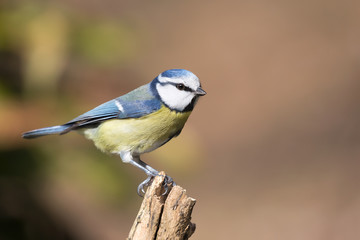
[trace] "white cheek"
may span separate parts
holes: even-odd
[[[157,87],[158,92],[163,102],[171,108],[180,111],[184,110],[191,102],[193,97],[193,94],[189,92],[185,91],[181,91],[177,89],[172,85],[162,85],[158,84]]]

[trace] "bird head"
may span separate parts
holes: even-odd
[[[172,110],[182,112],[187,111],[191,111],[195,105],[199,97],[205,95],[206,93],[201,87],[199,79],[196,75],[189,71],[182,69],[172,69],[163,72],[153,80],[152,84],[156,91],[162,102]]]

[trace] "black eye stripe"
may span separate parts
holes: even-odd
[[[185,85],[184,91],[194,92],[192,89],[186,86]]]
[[[163,86],[168,85],[172,85],[176,87],[177,84],[178,84],[180,83],[175,83],[169,82],[164,83],[159,81],[160,85]],[[184,86],[183,92],[184,91],[193,92],[195,91],[190,88],[191,87]]]
[[[180,90],[184,91],[193,92],[193,90],[192,89],[188,87],[183,84],[181,84],[181,88],[183,89],[180,89],[178,87],[179,84],[172,83],[168,83],[175,86],[176,87]]]

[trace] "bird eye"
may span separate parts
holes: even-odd
[[[176,84],[176,88],[180,90],[184,90],[185,89],[185,85],[183,84]]]

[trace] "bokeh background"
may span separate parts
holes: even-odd
[[[305,239],[309,240],[360,239],[360,107],[360,2],[354,0],[276,1],[136,1],[114,0],[93,1],[81,0],[27,1],[2,0],[0,11],[0,239],[111,240],[126,238],[142,199],[137,196],[136,187],[145,177],[141,171],[121,162],[119,157],[100,153],[91,143],[76,133],[29,140],[20,139],[21,133],[28,130],[63,123],[96,106],[150,81],[162,71],[172,68],[185,68],[197,74],[208,94],[200,100],[181,135],[160,149],[143,156],[144,160],[157,169],[166,171],[198,201],[192,216],[198,228],[192,239],[235,239],[258,240]]]

